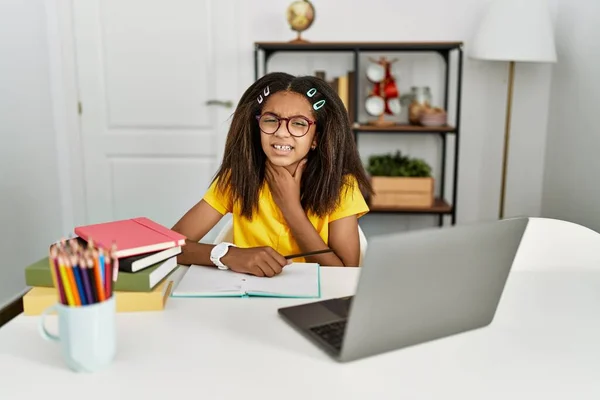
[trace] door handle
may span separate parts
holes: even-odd
[[[208,100],[206,103],[206,105],[217,105],[222,106],[227,108],[231,108],[233,106],[233,102],[228,100],[227,101],[212,99],[214,100]]]

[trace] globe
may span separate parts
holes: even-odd
[[[300,33],[308,29],[312,24],[314,20],[315,16],[315,11],[313,6],[311,2],[307,0],[297,0],[290,4],[287,10],[287,20],[291,27],[294,31],[298,32],[298,40],[300,40]]]

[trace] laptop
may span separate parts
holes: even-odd
[[[528,222],[528,218],[515,218],[491,222],[429,229],[372,237],[366,252],[355,295],[279,308],[278,314],[298,331],[338,361],[347,362],[403,348],[487,326],[492,322],[503,290]]]

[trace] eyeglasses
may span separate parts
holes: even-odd
[[[311,126],[316,123],[316,121],[312,121],[302,116],[296,116],[289,118],[283,118],[270,113],[261,114],[256,116],[260,130],[264,133],[270,135],[275,133],[280,127],[282,120],[285,120],[287,129],[290,134],[295,137],[301,137],[307,134]]]

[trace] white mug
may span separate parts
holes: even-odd
[[[59,342],[63,358],[68,367],[77,372],[93,372],[104,368],[111,364],[116,354],[116,308],[114,294],[110,299],[95,304],[79,306],[69,306],[58,303],[47,308],[40,316],[39,325],[40,334],[47,340]],[[52,311],[56,311],[58,319],[58,335],[51,333],[46,329],[45,322],[46,318]]]

